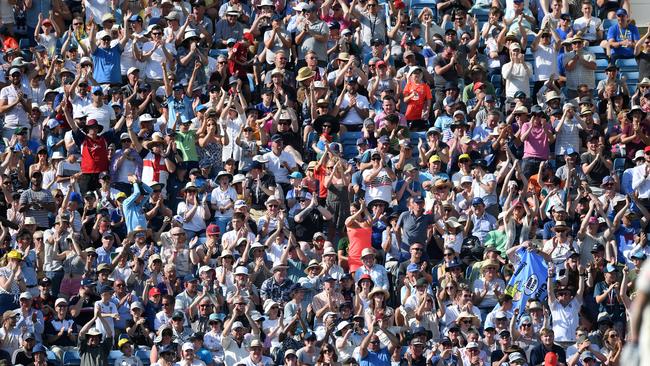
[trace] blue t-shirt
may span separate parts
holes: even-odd
[[[635,42],[640,39],[640,35],[637,27],[632,24],[628,24],[628,26],[621,31],[619,24],[616,24],[609,28],[607,36],[608,40],[614,39],[614,41],[619,42],[626,40],[631,40]],[[620,47],[611,49],[611,55],[614,56],[630,58],[634,57],[634,49],[629,47],[624,47]]]
[[[92,56],[94,67],[93,76],[97,83],[102,84],[110,83],[113,84],[121,83],[121,56],[122,50],[121,45],[117,44],[109,48],[97,47]]]
[[[369,350],[365,358],[361,358],[359,365],[362,366],[389,366],[391,363],[391,357],[389,352],[387,348],[381,348],[379,352],[374,352]]]
[[[177,112],[180,113],[181,117],[184,116],[188,121],[194,118],[194,113],[192,107],[192,99],[184,95],[179,101],[172,96],[167,97],[167,103],[169,112],[168,117],[169,121],[168,126],[173,126],[175,122]]]

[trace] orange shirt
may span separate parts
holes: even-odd
[[[406,85],[403,94],[405,96],[410,95],[412,91],[417,93],[416,97],[410,99],[407,103],[407,107],[405,117],[408,120],[417,120],[422,119],[422,113],[427,101],[432,99],[432,95],[430,87],[426,83],[422,83],[416,84],[410,81]]]

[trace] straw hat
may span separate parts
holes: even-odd
[[[154,145],[159,144],[164,144],[166,143],[162,134],[158,132],[153,132],[151,141],[147,141],[143,143],[143,145],[147,150],[151,149]]]
[[[370,299],[374,297],[376,295],[380,293],[382,293],[383,294],[385,299],[388,299],[390,296],[388,291],[384,289],[377,286],[375,287],[374,287],[368,295],[369,300]]]
[[[315,72],[308,67],[303,67],[301,68],[300,68],[296,77],[297,82],[298,81],[303,81],[308,79],[314,76]]]
[[[459,325],[464,319],[469,319],[472,321],[472,325],[473,327],[477,327],[480,325],[480,321],[477,316],[473,314],[466,311],[464,311],[457,315],[456,323]]]

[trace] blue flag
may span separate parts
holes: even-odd
[[[544,259],[539,255],[525,249],[520,249],[517,254],[521,260],[517,266],[506,288],[505,292],[513,297],[513,309],[519,309],[520,314],[524,313],[526,303],[529,298],[533,298],[542,302],[546,301],[547,295],[547,287],[548,267]]]

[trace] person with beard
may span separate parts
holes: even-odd
[[[34,359],[33,350],[36,344],[36,341],[33,333],[28,333],[22,334],[22,346],[13,353],[12,358],[12,363],[15,365],[27,365],[31,363]]]

